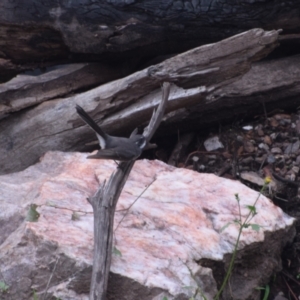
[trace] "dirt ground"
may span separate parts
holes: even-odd
[[[269,283],[270,292],[268,300],[300,299],[300,291],[300,180],[299,176],[300,160],[300,111],[288,112],[277,110],[267,114],[259,115],[249,122],[234,124],[209,130],[205,132],[189,133],[178,136],[170,148],[170,141],[166,142],[160,141],[160,148],[152,152],[153,156],[178,167],[190,168],[199,172],[211,173],[228,178],[239,180],[253,189],[259,191],[266,176],[270,177],[273,185],[265,193],[275,204],[281,207],[283,211],[297,219],[296,224],[297,234],[292,244],[286,246],[282,255],[282,272],[273,275]],[[263,290],[261,299],[263,299],[264,292]],[[278,294],[284,296],[279,298]]]

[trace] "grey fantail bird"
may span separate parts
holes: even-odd
[[[109,159],[123,161],[129,161],[138,158],[141,154],[146,144],[146,138],[142,135],[135,135],[129,138],[111,136],[104,132],[86,112],[78,105],[76,105],[76,110],[79,115],[85,122],[88,125],[95,131],[101,148],[97,153],[98,154],[88,156],[88,158],[103,159]]]

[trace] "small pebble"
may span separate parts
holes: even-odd
[[[278,135],[278,134],[274,132],[275,133],[270,134],[271,139],[274,140],[275,140]]]
[[[270,137],[266,135],[265,137],[264,135],[264,143],[268,144],[266,145],[271,145],[272,143],[272,141]]]
[[[273,156],[275,155],[269,154],[267,158],[267,162],[270,164],[273,164],[276,160],[277,159]]]
[[[289,135],[288,134],[287,132],[282,132],[277,135],[280,136],[280,138],[284,139],[285,138]]]
[[[245,158],[242,160],[243,165],[244,164],[248,164],[251,163],[254,159],[250,156]]]
[[[286,120],[290,120],[291,118],[291,116],[287,114],[277,114],[273,116],[276,120],[282,120],[282,119]]]
[[[253,128],[253,126],[251,125],[245,125],[247,126],[243,126],[242,128],[247,131],[254,129]]]
[[[244,142],[244,147],[245,151],[251,153],[255,151],[255,147],[254,146],[251,142],[247,140],[247,141]]]
[[[207,158],[212,160],[216,160],[217,156],[215,155],[207,155]]]
[[[291,122],[291,120],[287,119],[283,119],[279,121],[279,124],[282,125],[290,124]]]
[[[266,161],[266,155],[262,155],[264,156],[257,157],[255,158],[255,162],[259,163],[260,164]]]
[[[298,139],[296,142],[292,144],[292,147],[291,152],[294,153],[295,153],[299,150],[300,146],[300,142]]]
[[[288,300],[285,296],[284,298],[284,294],[281,292],[280,291],[274,299],[275,300]]]
[[[259,124],[257,126],[256,125],[254,129],[257,131],[257,130],[262,128],[262,126],[263,125]]]
[[[269,150],[269,146],[268,145],[264,143],[261,143],[257,146],[261,149],[263,149],[268,151]]]
[[[212,151],[222,148],[224,148],[223,144],[220,142],[222,141],[220,141],[218,136],[216,136],[214,137],[208,138],[208,139],[204,141],[204,146],[206,150],[206,151],[210,152],[208,151]]]
[[[273,127],[277,127],[279,125],[276,119],[272,118],[270,120],[270,125]]]
[[[291,153],[292,145],[291,143],[287,145],[284,151],[285,154],[290,154]]]
[[[224,158],[229,159],[230,159],[232,155],[231,154],[227,152],[223,152],[222,154]]]
[[[262,129],[258,129],[257,132],[258,135],[260,136],[264,136],[264,131]]]
[[[271,149],[271,153],[276,154],[281,154],[282,152],[282,151],[279,147],[275,147]]]
[[[296,175],[295,174],[291,174],[288,176],[286,176],[290,178],[286,178],[292,181],[295,181],[296,177]]]
[[[236,137],[237,141],[242,142],[243,142],[244,138],[240,135],[239,135]]]

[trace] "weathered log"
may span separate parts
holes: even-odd
[[[62,65],[50,68],[46,72],[36,76],[31,76],[26,74],[17,76],[10,81],[4,84],[0,84],[0,118],[2,114],[14,112],[40,103],[47,100],[65,96],[73,93],[79,90],[86,90],[95,86],[102,84],[120,77],[124,76],[125,72],[121,67],[108,67],[107,65],[98,63],[88,63],[84,64],[78,64]]]
[[[4,60],[0,67],[2,71],[10,73],[14,70],[20,69],[20,65],[25,64],[37,65],[59,61],[67,61],[79,59],[109,59],[112,63],[118,58],[133,59],[171,53],[179,53],[200,45],[218,41],[246,30],[254,28],[263,28],[267,30],[283,28],[285,33],[298,33],[300,20],[300,10],[298,0],[281,1],[282,0],[268,1],[255,0],[239,2],[235,0],[223,1],[203,1],[195,0],[189,1],[175,0],[158,2],[154,0],[140,1],[126,1],[122,0],[106,1],[62,1],[48,0],[47,2],[31,0],[26,1],[18,0],[2,0],[0,6],[0,58]]]
[[[158,65],[153,66],[124,78],[101,86],[88,92],[67,98],[44,103],[29,111],[17,113],[0,123],[0,155],[2,159],[0,167],[2,173],[14,171],[22,169],[37,161],[42,154],[49,150],[71,150],[78,149],[78,139],[81,135],[80,144],[90,141],[94,136],[78,119],[74,109],[75,103],[79,104],[89,111],[93,111],[93,116],[97,121],[102,120],[104,129],[111,133],[118,133],[130,130],[150,118],[153,108],[159,101],[158,89],[161,81],[172,81],[182,88],[173,86],[167,110],[172,111],[197,103],[215,89],[227,84],[248,71],[251,66],[251,62],[265,56],[276,46],[278,34],[276,31],[266,32],[260,29],[256,29],[213,44],[203,46],[174,57]],[[191,88],[185,91],[183,88]]]
[[[204,97],[215,89],[232,81],[249,70],[252,62],[265,56],[276,46],[278,34],[276,31],[266,32],[260,29],[255,29],[217,43],[203,46],[171,58],[158,65],[153,66],[124,78],[101,86],[92,90],[72,97],[45,102],[30,111],[16,113],[11,117],[0,122],[0,172],[5,173],[23,169],[37,161],[42,154],[49,150],[62,150],[66,151],[83,149],[84,143],[94,139],[94,134],[79,120],[74,108],[76,103],[92,113],[93,118],[102,122],[103,128],[112,134],[129,131],[148,120],[152,113],[153,107],[157,105],[160,98],[158,94],[160,83],[164,81],[175,82],[181,89],[173,85],[167,110],[172,111],[203,101]],[[191,89],[183,90],[187,87]]]
[[[241,120],[257,115],[263,115],[277,108],[286,109],[299,107],[300,87],[300,55],[275,60],[259,62],[253,64],[251,70],[236,81],[212,92],[203,102],[172,113],[166,119],[160,129],[160,135],[174,131],[174,126],[184,131],[194,130],[198,128],[204,128],[208,126],[219,125],[221,121],[224,123],[237,117]]]

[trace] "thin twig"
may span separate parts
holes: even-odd
[[[299,281],[298,281],[290,275],[284,271],[282,271],[282,274],[289,278],[289,279],[293,281],[298,285],[300,286],[300,285]]]
[[[107,184],[101,186],[93,197],[89,201],[92,205],[94,213],[94,251],[93,268],[90,291],[90,300],[105,300],[108,280],[111,262],[113,235],[113,225],[116,206],[120,195],[135,161],[132,161],[120,163],[116,171],[110,177]],[[154,113],[149,123],[149,125],[144,131],[144,136],[147,142],[148,143],[154,134],[160,123],[163,117],[167,103],[170,90],[170,83],[164,83],[163,86],[162,100],[157,109]]]
[[[288,283],[284,277],[282,277],[284,281],[287,286],[290,293],[291,293],[295,300],[298,300],[297,296],[295,295]]]
[[[148,142],[149,142],[159,126],[164,114],[165,109],[167,104],[170,92],[170,83],[164,82],[163,85],[162,90],[163,88],[162,95],[162,100],[159,105],[156,112],[155,110],[147,128],[145,129],[143,134],[146,138]]]
[[[47,292],[51,281],[56,269],[57,264],[59,260],[59,257],[57,257],[53,270],[51,274],[47,283],[47,285],[43,296],[43,300],[45,299],[46,295]]]
[[[121,219],[116,227],[114,231],[114,233],[116,232],[119,226],[122,222],[125,217],[126,217],[129,212],[130,209],[137,201],[147,190],[154,182],[156,180],[156,176],[152,181],[141,193],[128,208],[116,211],[118,212],[126,210],[126,212]]]

